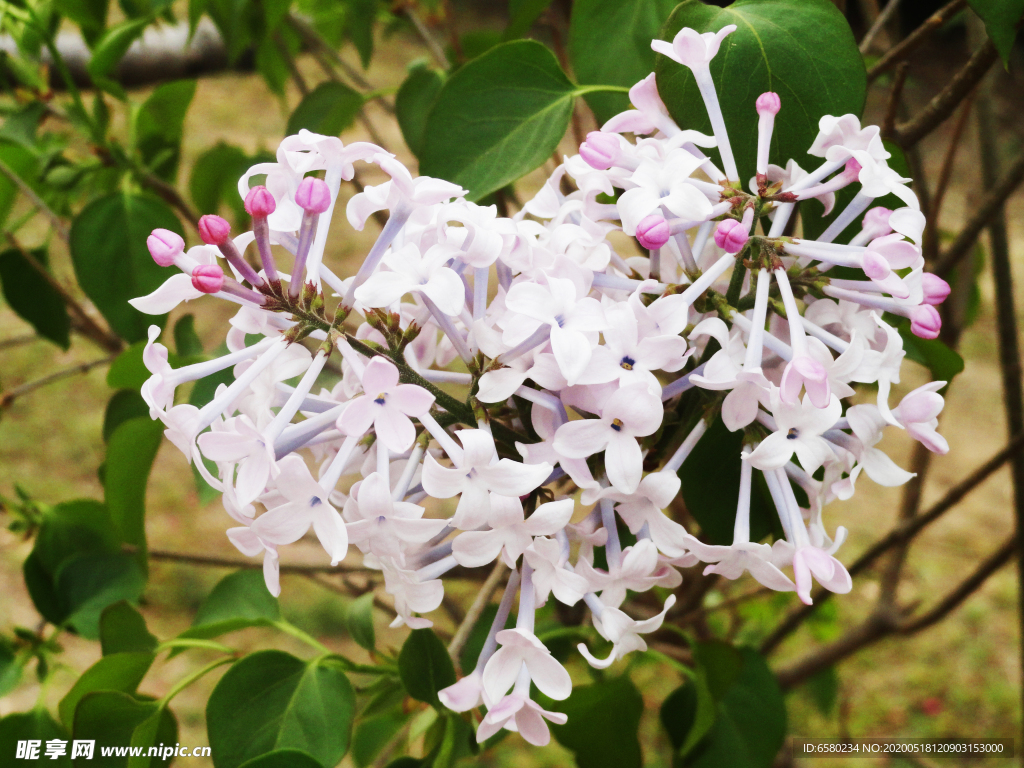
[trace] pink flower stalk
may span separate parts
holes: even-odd
[[[303,211],[303,216],[299,230],[297,247],[288,292],[289,299],[294,302],[298,299],[304,279],[305,266],[317,229],[320,214],[326,211],[331,206],[331,196],[330,189],[324,181],[316,177],[309,176],[302,180],[295,193],[295,202]]]
[[[772,92],[765,92],[758,97],[755,103],[755,107],[759,116],[758,129],[758,139],[756,161],[756,169],[758,185],[760,187],[766,184],[771,140],[773,132],[775,117],[781,109],[781,101],[778,95]]]
[[[271,248],[268,218],[276,210],[277,204],[273,196],[265,186],[256,186],[251,189],[245,198],[244,203],[245,210],[252,217],[253,231],[266,277],[271,282],[277,282],[279,278]]]

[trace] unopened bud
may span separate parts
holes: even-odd
[[[926,339],[933,339],[938,337],[942,324],[941,317],[936,309],[932,305],[924,304],[913,309],[910,314],[911,325],[911,329],[915,336]]]
[[[866,276],[873,280],[883,280],[891,274],[891,267],[888,261],[884,257],[877,253],[869,250],[864,252],[862,259],[862,268]]]
[[[758,97],[755,103],[756,109],[759,115],[768,114],[775,115],[781,110],[781,101],[779,95],[773,92],[765,92]]]
[[[883,236],[892,232],[892,228],[889,224],[889,218],[893,211],[884,207],[878,206],[867,211],[862,221],[863,228],[875,232],[881,232],[881,234],[875,236]]]
[[[170,230],[158,228],[153,230],[147,240],[147,246],[152,257],[157,264],[164,267],[172,265],[176,257],[184,251],[184,241],[178,234]]]
[[[636,230],[636,238],[643,247],[649,250],[655,250],[664,246],[668,241],[671,234],[669,225],[665,218],[657,214],[651,214],[642,219],[638,224]]]
[[[597,170],[608,170],[614,163],[620,153],[620,144],[617,135],[598,131],[588,133],[585,143],[581,144],[579,154],[586,163]]]
[[[922,274],[923,303],[935,306],[939,305],[947,298],[951,291],[950,285],[943,279],[932,273],[926,272]]]
[[[725,219],[719,223],[714,236],[715,243],[728,253],[738,253],[748,241],[749,237],[745,227],[740,221],[733,219]]]
[[[295,203],[306,212],[316,214],[323,213],[330,207],[331,201],[330,189],[324,181],[316,177],[306,177],[299,185],[295,194]]]
[[[223,286],[225,277],[220,265],[212,264],[214,265],[199,265],[194,268],[192,274],[192,283],[194,288],[204,293],[210,294],[219,292]]]
[[[225,242],[230,236],[230,224],[224,219],[216,215],[205,215],[200,218],[198,226],[201,237],[206,244],[211,245],[219,245]]]
[[[276,202],[273,196],[265,186],[256,186],[250,190],[245,199],[244,204],[245,210],[250,216],[264,218],[273,213],[276,209]]]

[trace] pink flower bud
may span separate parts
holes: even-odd
[[[152,257],[157,264],[164,267],[172,265],[176,257],[184,251],[184,241],[178,234],[170,230],[158,228],[153,230],[151,234],[147,239],[147,246]]]
[[[889,209],[879,206],[870,209],[865,215],[862,221],[863,228],[881,232],[882,234],[876,236],[883,236],[893,232],[888,222],[889,218],[893,212]]]
[[[617,135],[597,131],[588,133],[586,142],[581,144],[579,154],[586,163],[597,170],[608,170],[614,163],[620,153],[620,145]]]
[[[738,253],[746,243],[749,237],[745,228],[741,222],[734,219],[725,219],[719,223],[714,236],[715,241],[717,245],[728,253]]]
[[[922,274],[922,287],[924,295],[923,300],[925,304],[936,306],[941,304],[947,297],[951,291],[951,287],[946,281],[934,274],[926,272]]]
[[[637,239],[643,247],[649,250],[659,249],[667,243],[670,237],[670,228],[665,218],[657,214],[651,214],[642,219],[637,225],[636,234]]]
[[[878,253],[869,250],[864,252],[862,260],[862,268],[866,276],[873,280],[884,280],[891,272],[891,268],[889,262]]]
[[[194,287],[201,292],[210,294],[219,292],[222,288],[224,283],[224,274],[220,266],[214,264],[212,265],[200,265],[195,267],[192,273],[192,283]]]
[[[781,110],[781,101],[779,96],[773,92],[765,92],[758,97],[755,103],[756,109],[759,115],[768,114],[775,115]]]
[[[276,210],[276,202],[273,196],[265,186],[256,186],[250,190],[245,199],[244,204],[245,209],[250,216],[266,218]]]
[[[918,337],[926,339],[933,339],[938,337],[942,323],[941,318],[937,310],[932,305],[924,304],[915,308],[910,312],[911,328],[912,332]]]
[[[315,177],[305,177],[299,185],[295,195],[295,201],[297,205],[307,212],[317,214],[325,212],[330,206],[331,202],[330,189],[324,181]]]
[[[198,226],[201,237],[206,244],[213,245],[219,245],[227,240],[230,236],[230,224],[224,219],[216,215],[205,215],[200,218]]]
[[[919,389],[910,393],[902,399],[898,407],[899,418],[904,424],[919,423],[925,423],[938,416],[944,406],[944,398],[936,392],[924,391]]]

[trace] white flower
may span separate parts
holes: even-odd
[[[631,618],[623,612],[613,607],[605,607],[593,623],[600,635],[614,644],[608,657],[603,660],[595,658],[589,651],[585,644],[581,643],[576,647],[593,668],[604,669],[633,651],[647,651],[647,644],[639,635],[654,632],[660,628],[668,611],[676,602],[675,595],[669,595],[661,612],[647,620],[638,621]]]
[[[827,407],[818,409],[811,403],[809,395],[805,395],[802,402],[789,404],[782,401],[778,390],[773,390],[771,396],[771,409],[776,425],[776,431],[763,440],[750,454],[742,455],[755,467],[762,470],[779,468],[785,465],[795,453],[803,468],[809,473],[813,473],[825,462],[835,457],[834,451],[821,435],[834,426],[841,414],[842,408],[838,398],[833,394]]]
[[[501,630],[495,637],[501,646],[488,661],[483,671],[483,685],[486,698],[492,701],[499,701],[514,684],[520,673],[521,668],[525,665],[533,682],[542,693],[555,700],[564,700],[571,694],[572,682],[568,673],[547,648],[533,633],[521,628]]]

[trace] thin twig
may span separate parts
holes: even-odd
[[[1024,150],[1021,150],[1000,179],[983,198],[971,218],[961,230],[959,235],[940,257],[933,272],[944,277],[965,256],[970,252],[983,229],[988,226],[1001,210],[1006,200],[1024,180]]]
[[[890,0],[875,20],[862,39],[859,45],[859,50],[862,55],[867,55],[875,38],[894,15],[900,4],[900,0]]]
[[[981,80],[998,58],[998,52],[990,38],[983,45],[977,49],[966,64],[932,100],[911,120],[896,127],[892,135],[894,140],[902,147],[912,146],[946,120]]]
[[[35,334],[28,334],[22,336],[14,337],[0,341],[0,350],[9,349],[31,343],[41,338]]]
[[[889,93],[886,110],[882,126],[882,135],[887,138],[893,135],[898,110],[900,105],[902,95],[909,71],[910,62],[901,62],[897,67]]]
[[[118,355],[110,355],[103,358],[80,364],[23,384],[8,391],[0,394],[0,410],[10,407],[16,399],[36,390],[61,380],[86,373],[97,367],[111,363]]]
[[[448,653],[457,664],[459,656],[473,629],[504,577],[508,569],[499,558],[486,581],[481,587],[457,629],[448,647]]]
[[[147,551],[149,559],[183,563],[208,567],[216,567],[250,569],[261,569],[263,566],[261,561],[178,552],[151,549]],[[309,565],[287,564],[282,563],[279,570],[283,573],[314,574],[319,573],[358,572],[366,572],[371,569],[363,567],[340,564],[336,566],[324,565]],[[126,552],[134,554],[139,550],[131,545],[123,544],[122,549]]]
[[[65,243],[69,240],[69,231],[65,223],[19,175],[4,162],[0,159],[0,173],[7,177],[32,204],[42,214],[50,221],[51,225]]]
[[[968,0],[953,0],[945,6],[937,11],[902,41],[884,54],[879,60],[867,73],[869,83],[911,54],[926,39],[929,34],[943,25],[950,18],[966,6]]]
[[[298,68],[294,57],[289,51],[287,45],[284,40],[279,31],[273,34],[273,41],[285,63],[291,77],[303,98],[309,94],[309,88],[304,78]]]
[[[945,152],[933,195],[929,205],[928,224],[924,232],[923,253],[926,262],[934,262],[938,255],[939,237],[939,221],[941,213],[941,207],[951,179],[956,156],[962,143],[962,139],[976,94],[976,90],[967,96],[962,104]]]
[[[133,169],[140,183],[145,187],[151,190],[179,212],[189,225],[197,230],[200,215],[178,192],[173,186],[151,173],[141,168],[135,167]]]
[[[1002,449],[965,479],[948,491],[944,497],[926,512],[895,528],[875,543],[848,568],[849,575],[854,576],[865,570],[883,554],[893,547],[910,540],[928,525],[954,507],[970,492],[1003,466],[1008,460],[1024,450],[1024,432],[1017,435]],[[803,605],[791,612],[762,643],[759,650],[766,655],[772,651],[813,613],[833,596],[832,592],[820,588],[813,596],[813,605]]]
[[[407,16],[435,59],[439,66],[447,70],[451,65],[444,50],[433,36],[429,29],[411,7],[407,6],[401,10]]]
[[[898,519],[900,524],[914,518],[919,511],[925,476],[933,454],[922,443],[915,442],[911,462],[911,470],[915,475],[904,485]],[[897,601],[897,594],[903,567],[909,547],[909,542],[904,542],[894,547],[890,554],[880,580],[879,603],[895,605]]]

